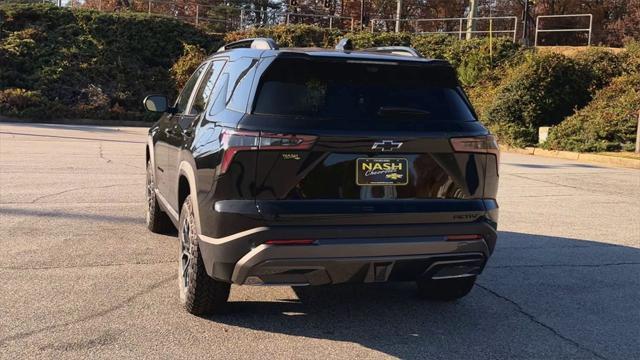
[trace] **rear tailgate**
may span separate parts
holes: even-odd
[[[338,225],[367,224],[411,224],[468,221],[484,215],[485,209],[483,201],[484,175],[488,153],[454,152],[450,138],[484,136],[488,132],[476,119],[459,87],[452,68],[440,65],[366,62],[304,57],[298,59],[276,59],[261,79],[253,113],[242,120],[239,128],[254,131],[259,129],[262,144],[258,152],[255,188],[256,204],[263,218],[274,224],[333,224]]]

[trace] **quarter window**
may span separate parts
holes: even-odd
[[[206,72],[195,95],[193,103],[189,112],[189,115],[196,115],[204,111],[213,91],[217,79],[223,68],[226,61],[224,60],[215,60]]]
[[[241,112],[245,111],[255,72],[256,59],[242,58],[229,64],[229,82],[227,88],[227,99],[226,97],[227,108],[233,110]]]
[[[197,69],[189,79],[185,85],[176,103],[177,112],[182,113],[186,110],[189,100],[194,89],[200,76],[208,64],[203,64]]]

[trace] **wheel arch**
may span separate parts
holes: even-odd
[[[156,168],[155,165],[155,161],[154,146],[153,139],[151,134],[150,133],[147,137],[147,143],[145,152],[146,152],[145,166],[148,161],[151,161],[152,167],[153,170],[154,168],[154,173]]]
[[[178,177],[178,214],[180,214],[184,201],[188,195],[192,195],[191,198],[194,213],[197,232],[199,234],[201,233],[200,222],[199,209],[198,205],[196,179],[195,172],[192,165],[186,161],[182,161],[179,166]]]

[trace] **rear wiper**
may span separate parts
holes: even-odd
[[[413,116],[420,115],[427,116],[431,114],[431,112],[422,109],[406,107],[393,107],[383,106],[378,109],[378,116],[401,115],[409,115]]]

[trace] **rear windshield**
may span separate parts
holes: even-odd
[[[388,64],[353,60],[330,61],[299,59],[276,59],[262,77],[253,113],[317,118],[338,119],[346,119],[350,122],[366,122],[373,126],[377,122],[408,121],[412,122],[435,121],[451,121],[456,122],[475,121],[474,116],[456,80],[453,69],[442,66]]]

